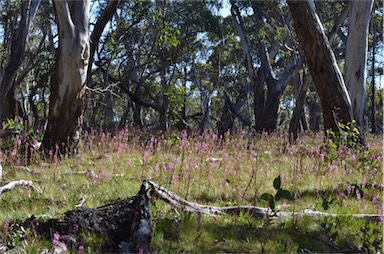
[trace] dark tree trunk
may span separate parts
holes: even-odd
[[[218,125],[218,133],[219,135],[224,137],[224,136],[228,131],[232,132],[233,125],[234,121],[234,118],[231,112],[230,111],[230,103],[231,103],[229,98],[226,94],[225,96],[225,100],[220,121]]]
[[[320,98],[323,112],[324,126],[326,130],[332,130],[335,132],[339,132],[338,122],[345,124],[352,123],[353,117],[351,102],[345,86],[343,78],[337,66],[337,63],[334,55],[319,19],[314,9],[309,1],[295,1],[289,0],[288,4],[293,18],[295,30],[297,34],[300,43],[304,51],[316,88]]]
[[[290,122],[289,131],[290,135],[290,139],[296,140],[298,136],[298,132],[300,128],[300,121],[302,124],[302,126],[305,131],[307,128],[305,118],[304,110],[304,106],[306,95],[310,82],[309,76],[308,75],[304,69],[303,78],[302,80],[301,80],[298,73],[298,89],[296,99],[296,104],[291,121]]]
[[[113,100],[111,91],[106,91],[103,96],[104,110],[104,124],[106,128],[112,128],[113,126],[113,118],[114,114],[113,109]]]
[[[27,0],[21,2],[21,18],[18,27],[13,32],[10,47],[10,53],[8,62],[5,68],[3,79],[0,82],[0,119],[13,118],[17,114],[24,117],[24,113],[17,100],[15,97],[15,81],[17,73],[23,61],[26,42],[30,27],[40,4],[41,0]]]
[[[240,92],[236,100],[236,103],[233,104],[230,99],[228,95],[224,91],[224,97],[225,103],[223,107],[222,115],[218,126],[218,131],[219,135],[224,136],[229,130],[231,134],[232,132],[233,134],[233,129],[234,121],[236,118],[240,120],[244,125],[249,126],[251,125],[251,121],[246,117],[245,117],[239,112],[241,108],[245,103],[246,101],[246,97],[241,93]]]
[[[320,114],[321,108],[318,102],[314,101],[312,102],[308,102],[307,104],[309,111],[309,127],[311,131],[316,132],[320,131],[320,119],[321,121]]]
[[[141,111],[141,105],[137,103],[133,103],[132,105],[133,111],[133,126],[140,129],[143,128],[143,123]]]
[[[264,125],[263,130],[267,132],[267,133],[271,133],[276,130],[277,126],[278,110],[280,104],[280,100],[282,92],[283,91],[279,90],[269,89],[268,91],[266,104],[264,112]]]
[[[376,29],[374,21],[372,21],[373,38],[372,47],[372,55],[371,74],[372,79],[371,90],[371,131],[372,133],[376,133],[376,120],[375,113],[376,109],[375,104],[375,65],[376,49],[375,51],[377,39],[376,36]]]
[[[255,81],[254,86],[254,106],[255,126],[255,130],[258,132],[262,132],[264,128],[264,120],[263,118],[264,114],[263,114],[265,107],[265,99],[264,82],[263,78],[259,74],[259,79]]]
[[[112,18],[115,13],[120,0],[109,0],[107,6],[104,10],[101,15],[98,19],[94,27],[94,28],[90,37],[90,49],[89,66],[88,75],[89,75],[88,79],[90,79],[91,71],[94,59],[94,55],[99,44],[99,41],[102,34],[106,25],[111,18]]]
[[[160,129],[164,134],[168,129],[168,97],[165,95],[163,95],[162,104],[162,110],[158,111],[159,113],[159,125]]]

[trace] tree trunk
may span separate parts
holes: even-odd
[[[258,72],[255,71],[250,49],[249,47],[250,43],[246,34],[245,29],[241,15],[237,5],[236,5],[235,1],[231,1],[231,14],[238,33],[239,34],[243,52],[246,62],[246,67],[248,74],[249,81],[253,89],[254,95],[254,102],[253,109],[254,107],[255,125],[255,129],[258,130],[262,129],[263,119],[262,120],[265,105],[264,82],[264,77],[261,75],[263,71],[259,70]]]
[[[91,70],[93,63],[94,59],[94,55],[99,44],[99,41],[102,34],[106,25],[111,18],[112,18],[115,13],[120,0],[109,0],[107,6],[103,11],[97,21],[95,25],[90,38],[91,38],[90,43],[90,53],[88,70],[88,74],[91,75]]]
[[[16,78],[16,75],[21,65],[24,58],[24,52],[27,38],[30,28],[32,22],[40,4],[41,0],[28,0],[26,1],[22,1],[21,15],[21,19],[17,28],[13,31],[11,40],[10,49],[10,53],[7,64],[5,68],[3,77],[0,81],[0,119],[12,117],[16,114],[23,116],[23,113],[20,108],[14,94],[16,88],[14,83]]]
[[[317,99],[312,100],[314,101],[307,101],[307,105],[309,112],[309,127],[311,131],[316,132],[320,131],[320,124],[321,118],[320,114],[321,108]]]
[[[298,79],[299,79],[298,86],[297,90],[298,89],[296,97],[296,104],[290,124],[289,128],[290,140],[296,140],[298,136],[299,127],[300,121],[303,116],[304,110],[304,105],[307,91],[311,80],[310,79],[308,73],[307,73],[304,68],[303,78],[301,81],[299,76]],[[301,122],[305,122],[305,114],[304,116],[304,121]]]
[[[375,51],[377,41],[376,34],[376,29],[375,24],[376,23],[372,22],[373,37],[372,48],[372,55],[371,74],[372,79],[371,90],[371,131],[372,133],[376,133],[376,120],[375,113],[376,109],[375,104],[375,65],[376,49]]]
[[[369,0],[367,1],[350,1],[349,22],[349,29],[346,47],[345,81],[349,94],[355,119],[362,136],[364,133],[363,128],[364,124],[363,123],[365,104],[365,95],[366,69],[368,44],[369,22],[373,4],[373,0]]]
[[[188,68],[184,67],[184,81],[182,85],[183,91],[182,97],[183,95],[183,101],[181,113],[180,112],[179,118],[176,125],[178,130],[181,131],[190,129],[189,128],[188,124],[187,126],[186,117],[186,112],[187,94],[187,85],[186,87],[187,79],[187,69]]]
[[[329,129],[335,132],[339,132],[338,122],[345,124],[351,123],[353,118],[351,102],[333,52],[330,47],[329,43],[319,18],[314,9],[314,6],[308,1],[297,1],[289,0],[288,4],[293,18],[295,30],[305,55],[318,93],[320,98],[323,112],[324,126],[327,131]]]
[[[126,50],[129,52],[128,63],[128,69],[129,73],[128,77],[129,79],[128,83],[130,83],[133,87],[133,93],[134,93],[136,97],[140,98],[141,94],[140,93],[140,88],[141,82],[139,79],[139,59],[138,61],[139,56],[134,57],[134,51],[132,47],[132,41],[128,41],[125,45]],[[133,126],[140,129],[143,127],[143,122],[141,114],[141,105],[138,103],[134,102],[132,103],[133,117]]]
[[[141,105],[133,102],[132,106],[133,110],[133,126],[140,129],[144,126],[141,111]],[[140,93],[136,93],[136,96],[140,97]]]
[[[202,106],[203,118],[201,129],[201,131],[202,133],[210,129],[210,118],[211,114],[210,107],[210,99],[208,94],[204,87],[200,86],[199,85],[199,90],[200,90]]]
[[[205,131],[210,129],[210,113],[211,115],[210,108],[210,97],[207,91],[196,77],[191,77],[187,79],[189,80],[197,86],[199,90],[201,98],[201,108],[203,117],[200,128],[201,128],[201,133],[203,133]]]
[[[81,123],[81,118],[85,104],[85,84],[87,77],[89,55],[90,53],[89,43],[90,39],[88,30],[89,24],[89,12],[90,0],[72,1],[65,1],[55,0],[54,3],[58,20],[59,40],[59,50],[56,61],[56,70],[52,78],[49,115],[47,128],[43,140],[43,147],[46,149],[53,149],[57,144],[61,148],[63,153],[65,148],[70,148],[74,145],[78,138],[78,129]]]
[[[108,90],[109,91],[104,92],[103,98],[104,108],[104,124],[106,128],[113,128],[113,118],[114,114],[113,109],[113,103],[112,92]]]
[[[224,137],[225,135],[228,131],[232,132],[233,125],[234,121],[234,118],[230,111],[230,103],[231,103],[229,98],[225,93],[225,100],[224,105],[222,111],[222,113],[219,124],[218,125],[218,133],[219,135]]]

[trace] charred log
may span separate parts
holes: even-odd
[[[137,253],[139,252],[148,253],[150,249],[151,235],[151,222],[149,210],[149,198],[147,194],[147,182],[144,181],[138,194],[130,198],[96,208],[90,208],[78,207],[65,213],[63,219],[51,219],[45,222],[41,222],[33,216],[24,222],[24,226],[35,230],[36,234],[41,235],[50,240],[54,232],[58,232],[61,237],[68,239],[72,239],[72,244],[81,243],[81,237],[77,232],[85,231],[99,234],[105,237],[100,252],[108,252]]]

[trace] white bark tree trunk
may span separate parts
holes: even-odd
[[[47,128],[43,140],[43,145],[45,149],[49,149],[59,144],[60,148],[66,148],[72,145],[77,138],[77,133],[81,117],[85,104],[85,85],[87,77],[88,65],[90,52],[89,37],[89,18],[90,0],[84,0],[72,1],[66,0],[55,0],[54,3],[58,22],[59,36],[59,51],[57,55],[56,70],[52,79],[51,89],[50,106]]]
[[[363,120],[365,104],[365,91],[366,93],[365,85],[367,73],[366,71],[368,43],[369,23],[373,4],[373,0],[366,1],[350,1],[349,18],[349,30],[347,39],[346,50],[345,81],[348,90],[352,105],[355,120],[362,131],[363,125]]]

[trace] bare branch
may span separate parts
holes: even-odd
[[[270,209],[266,208],[259,207],[253,206],[234,206],[222,207],[203,205],[196,203],[187,201],[174,193],[150,181],[147,181],[152,188],[152,193],[159,198],[176,208],[188,212],[194,212],[212,216],[221,215],[238,215],[243,212],[251,215],[257,218],[277,217],[278,218],[297,216],[303,216],[305,215],[313,217],[349,217],[367,219],[374,220],[378,220],[382,218],[382,215],[372,214],[334,214],[322,212],[315,211],[307,209],[300,212],[280,211],[273,213]]]
[[[11,190],[18,186],[28,186],[33,188],[33,184],[32,181],[20,180],[16,181],[13,181],[1,187],[0,188],[0,194]]]

